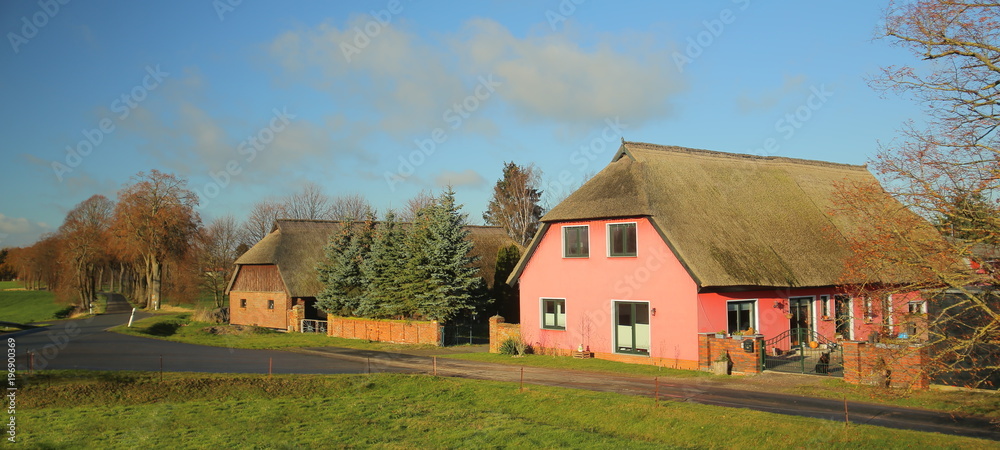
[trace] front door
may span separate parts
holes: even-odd
[[[791,337],[793,346],[800,344],[800,339],[806,339],[806,336],[799,336],[804,333],[794,331],[795,330],[811,330],[811,313],[810,309],[813,298],[809,297],[801,297],[799,298],[793,298],[789,299],[789,308],[791,315],[789,319],[789,329],[793,331]]]
[[[621,353],[633,353],[647,355],[649,354],[650,331],[649,326],[649,308],[648,303],[626,302],[614,302],[615,315],[616,319],[615,328],[615,351]]]

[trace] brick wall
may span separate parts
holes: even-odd
[[[753,352],[746,352],[743,347],[744,339],[716,338],[714,333],[699,333],[699,355],[698,368],[707,371],[711,370],[711,364],[723,353],[728,354],[733,372],[746,373],[761,373],[760,350],[764,337],[758,336],[751,338],[754,342]]]
[[[294,305],[288,312],[288,332],[301,332],[301,322],[305,317],[305,309],[304,305]]]
[[[504,323],[504,317],[497,315],[489,318],[489,324],[490,344],[489,351],[492,353],[499,353],[499,348],[503,342],[510,338],[520,339],[520,325]]]
[[[427,344],[439,346],[443,346],[443,327],[437,321],[425,322],[419,321],[379,320],[331,316],[327,318],[328,323],[327,336],[353,339],[363,339],[371,341],[411,344]]]
[[[929,352],[927,346],[914,346],[895,344],[873,344],[865,342],[848,341],[843,343],[844,367],[844,381],[854,384],[878,385],[908,389],[928,389],[929,379],[925,369],[929,362]]]
[[[291,300],[282,292],[248,292],[230,291],[230,323],[238,325],[252,325],[283,330],[288,330],[288,321],[287,312],[291,306]],[[274,300],[274,309],[268,309],[268,300]],[[246,307],[241,307],[241,299],[246,299]]]

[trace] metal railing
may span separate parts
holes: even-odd
[[[300,329],[302,333],[321,333],[326,334],[328,324],[326,320],[306,319],[301,320]]]

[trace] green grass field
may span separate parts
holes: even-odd
[[[17,441],[32,448],[74,447],[107,448],[287,448],[296,447],[481,448],[485,447],[660,448],[996,448],[994,442],[929,433],[890,429],[702,405],[663,401],[656,407],[652,399],[561,388],[532,386],[521,392],[516,384],[397,374],[320,376],[316,375],[274,376],[166,374],[162,383],[156,374],[116,372],[41,372],[18,390]]]
[[[56,304],[54,293],[47,291],[6,290],[10,289],[17,289],[23,287],[19,282],[7,281],[9,282],[0,282],[0,321],[5,321],[17,323],[28,323],[55,319],[59,313],[67,311],[67,305]]]

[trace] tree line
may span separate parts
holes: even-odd
[[[242,222],[229,214],[204,225],[197,210],[198,198],[187,186],[187,181],[172,174],[154,170],[136,175],[118,191],[115,200],[96,194],[72,208],[57,231],[45,235],[31,246],[0,249],[0,279],[20,279],[28,289],[48,289],[54,291],[59,299],[85,309],[96,300],[96,294],[104,289],[123,293],[138,306],[158,310],[165,296],[176,303],[189,303],[202,296],[211,296],[218,308],[228,304],[224,292],[233,273],[235,260],[271,232],[277,219],[295,219],[361,221],[369,224],[370,243],[359,243],[365,250],[375,242],[375,210],[361,194],[329,196],[315,183],[306,183],[299,191],[284,197],[262,199],[254,203]],[[429,225],[431,218],[438,219],[443,197],[423,191],[406,201],[399,212],[387,212],[382,227],[398,222],[414,223],[410,230]],[[533,195],[536,203],[539,192],[523,181],[505,181],[518,165],[505,164],[504,178],[497,182],[517,187],[495,192],[491,207],[498,202],[510,202],[517,195]],[[514,226],[503,227],[517,242],[525,242],[524,220],[518,220]],[[439,281],[445,272],[437,270],[432,277],[415,263],[406,269],[406,276],[417,272]],[[391,264],[379,277],[370,278],[377,286],[389,276],[401,276]],[[450,314],[421,310],[407,314],[442,318]],[[479,287],[475,287],[468,303],[473,304],[483,299]],[[394,254],[399,248],[374,246],[379,253]],[[499,212],[486,221],[492,224],[501,224]],[[454,194],[450,189],[445,193],[454,209]],[[454,216],[451,220],[464,223],[465,218]],[[534,219],[536,223],[542,211],[538,207]]]

